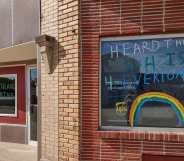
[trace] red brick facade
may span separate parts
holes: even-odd
[[[100,38],[105,37],[135,35],[177,33],[182,33],[184,29],[184,1],[180,0],[102,0],[81,0],[80,12],[81,24],[81,46],[82,74],[81,83],[82,81],[81,102],[82,115],[81,122],[81,143],[80,148],[81,160],[84,161],[90,160],[91,161],[138,161],[142,160],[142,154],[170,155],[173,156],[184,156],[184,133],[174,132],[161,132],[157,131],[153,132],[147,132],[143,131],[139,132],[132,131],[101,131],[99,125],[100,122],[99,117],[99,108],[100,110],[99,101],[99,85],[100,87],[99,78]]]

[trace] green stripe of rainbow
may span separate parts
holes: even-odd
[[[157,92],[148,92],[138,96],[133,102],[131,106],[129,116],[130,126],[133,127],[134,125],[135,117],[137,114],[137,109],[142,101],[145,99],[160,98],[158,99],[168,100],[168,101],[173,103],[176,106],[174,106],[180,113],[182,121],[184,121],[184,108],[182,104],[175,98],[174,97],[169,95],[165,93]]]

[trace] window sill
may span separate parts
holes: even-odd
[[[103,139],[117,139],[130,140],[147,141],[157,141],[174,142],[184,142],[184,131],[172,131],[168,132],[164,131],[155,132],[151,131],[131,130],[118,131],[106,130],[99,130],[98,132],[98,136]]]

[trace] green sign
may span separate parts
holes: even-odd
[[[11,76],[13,77],[8,77],[4,76],[3,78],[1,75],[0,80],[0,97],[15,97],[15,77]]]

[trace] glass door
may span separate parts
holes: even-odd
[[[29,140],[30,142],[34,142],[37,141],[37,69],[35,68],[30,68],[29,71]]]

